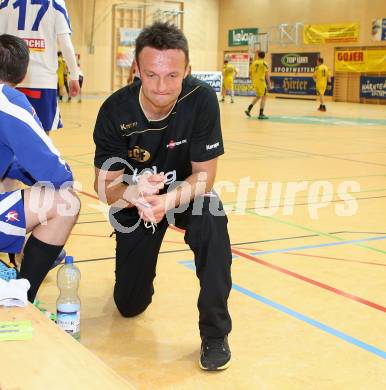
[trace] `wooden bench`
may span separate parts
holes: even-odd
[[[5,308],[0,306],[0,321],[28,320],[32,321],[33,333],[32,339],[23,341],[0,341],[0,390],[41,390],[45,389],[66,390],[94,390],[98,389],[109,390],[133,389],[135,388],[117,374],[96,356],[59,328],[54,323],[44,316],[33,305],[29,304],[24,308]]]

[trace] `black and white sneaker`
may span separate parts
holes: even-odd
[[[202,338],[200,358],[199,364],[201,369],[211,371],[223,370],[229,367],[231,363],[231,352],[229,347],[228,340],[227,336],[221,338],[212,338],[204,337]]]

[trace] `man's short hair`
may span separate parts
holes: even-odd
[[[319,64],[323,64],[324,63],[324,59],[321,57],[320,57],[316,60],[319,62],[321,63]]]
[[[263,59],[265,58],[265,52],[263,51],[259,51],[258,54],[258,58]]]
[[[163,50],[174,49],[181,50],[185,53],[186,64],[189,64],[189,52],[187,39],[181,30],[176,26],[167,22],[156,22],[148,27],[144,28],[137,38],[136,40],[135,57],[138,64],[138,61],[140,52],[146,47],[150,47],[159,50]]]
[[[21,82],[24,78],[26,74],[29,61],[29,52],[28,47],[24,40],[12,35],[4,34],[0,36],[0,81],[15,85]]]

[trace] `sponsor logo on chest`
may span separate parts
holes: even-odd
[[[133,148],[128,150],[128,157],[136,161],[140,162],[144,162],[148,161],[150,157],[150,153],[147,150],[143,149],[139,146],[134,146]]]
[[[137,127],[138,126],[138,122],[130,122],[132,123],[120,124],[120,129],[123,131],[132,129]]]
[[[169,149],[174,149],[174,148],[183,144],[186,144],[187,143],[187,139],[182,139],[184,140],[178,141],[170,140],[168,144],[165,146]]]
[[[32,38],[24,38],[24,40],[26,43],[28,47],[31,52],[44,52],[46,48],[45,41],[44,39]]]
[[[6,222],[20,222],[18,212],[14,210],[12,210],[8,212],[6,216],[5,214]]]

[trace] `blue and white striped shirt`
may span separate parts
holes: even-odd
[[[28,184],[31,184],[25,176],[23,170],[29,174],[33,179],[33,181],[42,181],[52,183],[55,188],[59,188],[63,183],[73,182],[73,176],[71,170],[61,157],[59,152],[54,146],[51,140],[42,128],[39,120],[30,104],[24,94],[5,84],[0,84],[0,179],[7,177],[16,178]]]

